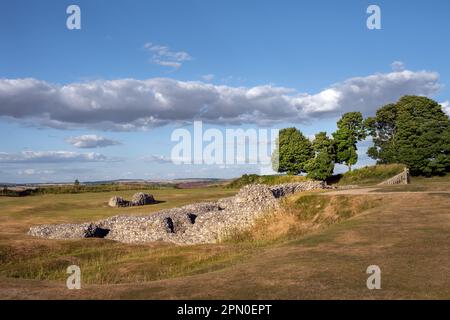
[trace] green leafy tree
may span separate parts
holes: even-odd
[[[314,155],[312,144],[298,129],[293,127],[291,128],[287,128],[280,130],[278,140],[278,146],[272,155],[272,163],[273,169],[281,173],[286,172],[291,175],[298,174],[305,172],[305,165],[307,161],[311,159]]]
[[[326,132],[320,132],[316,134],[312,144],[313,146],[313,150],[314,150],[316,154],[320,152],[327,152],[333,160],[335,157],[335,145],[333,140],[328,137]]]
[[[333,133],[335,151],[336,155],[335,162],[347,165],[350,172],[352,165],[357,163],[358,157],[356,144],[357,146],[358,141],[365,139],[366,135],[362,114],[359,112],[348,112],[350,113],[345,113],[337,123],[337,131]]]
[[[74,183],[75,186],[79,186],[80,184],[79,180],[77,178]]]
[[[372,158],[377,160],[377,163],[382,164],[397,163],[398,161],[396,144],[397,122],[398,113],[396,104],[388,104],[377,110],[375,117],[370,117],[365,120],[365,126],[369,135],[372,136],[373,146],[369,148],[367,154]]]
[[[435,101],[426,97],[414,96],[404,96],[397,103],[384,106],[378,110],[375,117],[366,119],[366,124],[369,133],[372,137],[374,145],[368,151],[368,155],[380,163],[402,163],[408,166],[412,174],[419,175],[427,175],[442,174],[450,171],[450,129],[449,118],[443,111],[441,106]]]
[[[334,160],[335,156],[334,149],[334,144],[332,140],[326,135],[326,132],[320,132],[314,136],[315,138],[312,144],[315,153],[315,157],[307,161],[305,165],[305,169],[308,177],[319,180],[325,180],[333,174],[334,168]]]
[[[318,180],[325,180],[333,175],[334,167],[334,162],[329,154],[325,152],[319,152],[314,159],[310,159],[305,165],[305,169],[308,174],[306,175],[310,178]]]

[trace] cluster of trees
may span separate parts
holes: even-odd
[[[359,112],[351,112],[343,115],[341,119],[337,122],[337,131],[332,134],[332,138],[328,137],[326,132],[318,132],[312,142],[306,137],[305,137],[301,131],[294,127],[282,129],[279,133],[278,148],[274,151],[273,158],[273,167],[279,172],[295,175],[305,173],[310,177],[314,179],[324,180],[332,175],[335,163],[339,163],[347,165],[350,171],[352,165],[356,164],[358,158],[357,153],[357,142],[363,140],[366,136],[362,114]]]
[[[273,155],[273,168],[279,172],[294,175],[306,173],[309,178],[324,180],[332,175],[336,163],[347,165],[349,169],[358,161],[357,148],[357,143],[370,136],[374,145],[368,149],[368,155],[380,164],[401,163],[409,166],[411,174],[420,175],[429,175],[442,174],[450,171],[450,125],[449,118],[438,103],[426,97],[412,96],[404,96],[397,103],[384,106],[377,111],[375,116],[364,119],[360,112],[353,112],[345,113],[337,123],[337,129],[329,138],[326,132],[318,132],[312,141],[303,135],[301,131],[293,127],[280,130],[278,141],[278,146]]]
[[[389,104],[380,108],[374,117],[369,117],[365,122],[365,126],[373,141],[373,145],[368,151],[368,155],[382,164],[401,163],[409,167],[411,173],[415,175],[439,175],[450,171],[450,127],[449,118],[437,102],[429,98],[416,96],[404,96],[395,104]]]

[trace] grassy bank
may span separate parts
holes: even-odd
[[[387,165],[379,165],[369,166],[357,169],[341,174],[335,175],[326,180],[329,184],[346,185],[360,185],[377,184],[403,171],[406,166],[399,164],[391,164]],[[246,174],[230,182],[227,187],[234,188],[240,188],[246,185],[255,183],[262,184],[272,185],[286,183],[301,182],[309,179],[303,176],[283,175],[266,175],[262,176],[254,174]]]
[[[350,171],[338,176],[334,177],[334,179],[331,179],[339,185],[363,185],[376,184],[388,179],[400,173],[404,170],[405,166],[401,164],[391,164],[387,165],[380,165],[368,166]]]
[[[306,234],[346,220],[369,209],[380,205],[380,199],[375,197],[369,196],[360,197],[343,195],[335,196],[325,196],[321,194],[309,193],[305,193],[292,196],[283,200],[280,209],[257,220],[252,228],[243,232],[237,232],[231,235],[226,242],[235,243],[253,243],[258,246],[265,245],[298,239]]]
[[[242,176],[234,180],[226,186],[230,188],[240,188],[246,185],[251,184],[262,184],[273,185],[286,183],[297,182],[301,182],[307,180],[307,178],[302,176],[282,175],[264,175],[262,176],[254,174],[245,174]]]

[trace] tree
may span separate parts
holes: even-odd
[[[286,172],[291,175],[305,172],[305,163],[314,156],[313,148],[311,143],[297,128],[292,127],[280,130],[278,138],[278,145],[272,156],[272,165],[273,169],[279,172]]]
[[[356,164],[358,159],[356,143],[366,138],[366,133],[364,127],[363,118],[361,112],[348,112],[350,113],[345,113],[337,123],[337,131],[333,133],[334,143],[335,141],[336,162],[347,165],[350,172],[352,165]]]
[[[77,178],[74,183],[74,185],[78,187],[80,184],[79,180]]]
[[[398,163],[396,144],[397,122],[398,111],[397,113],[397,104],[388,104],[377,110],[375,117],[370,117],[365,120],[365,126],[369,135],[372,136],[373,146],[369,148],[367,153],[371,158],[376,159],[378,164]]]
[[[374,119],[368,119],[369,132],[373,137],[374,145],[369,155],[381,163],[402,163],[408,166],[411,173],[417,175],[421,174],[427,176],[446,173],[450,171],[450,125],[449,118],[443,111],[441,106],[435,101],[426,97],[414,96],[404,96],[394,105],[385,106],[381,108]]]
[[[320,132],[315,135],[315,138],[312,143],[313,147],[313,151],[314,150],[316,154],[322,152],[327,152],[333,160],[335,157],[335,145],[333,140],[328,137],[326,132]]]
[[[326,132],[320,132],[315,135],[315,138],[312,144],[314,149],[315,157],[309,160],[305,165],[305,169],[308,177],[319,180],[325,180],[333,174],[334,168],[334,157],[335,159],[334,145],[333,141],[327,136]]]
[[[305,165],[305,169],[307,172],[307,177],[318,180],[325,180],[333,175],[334,167],[334,162],[330,155],[326,152],[319,152],[315,158],[309,160]]]

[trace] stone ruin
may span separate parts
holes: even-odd
[[[137,206],[141,206],[151,204],[155,204],[156,202],[153,196],[151,195],[140,192],[135,194],[134,194],[131,201],[126,200],[121,197],[117,196],[113,196],[108,202],[108,206],[113,207],[122,207]]]
[[[232,232],[248,229],[258,217],[279,207],[279,199],[297,192],[318,189],[326,189],[331,188],[326,183],[317,181],[306,181],[299,183],[293,183],[271,186],[257,184],[245,186],[233,197],[219,199],[218,201],[192,204],[177,208],[162,210],[146,216],[133,216],[119,215],[95,222],[78,224],[42,225],[30,228],[28,234],[33,236],[54,239],[72,239],[96,237],[109,239],[125,243],[143,243],[155,241],[163,241],[181,244],[216,243],[228,236]]]

